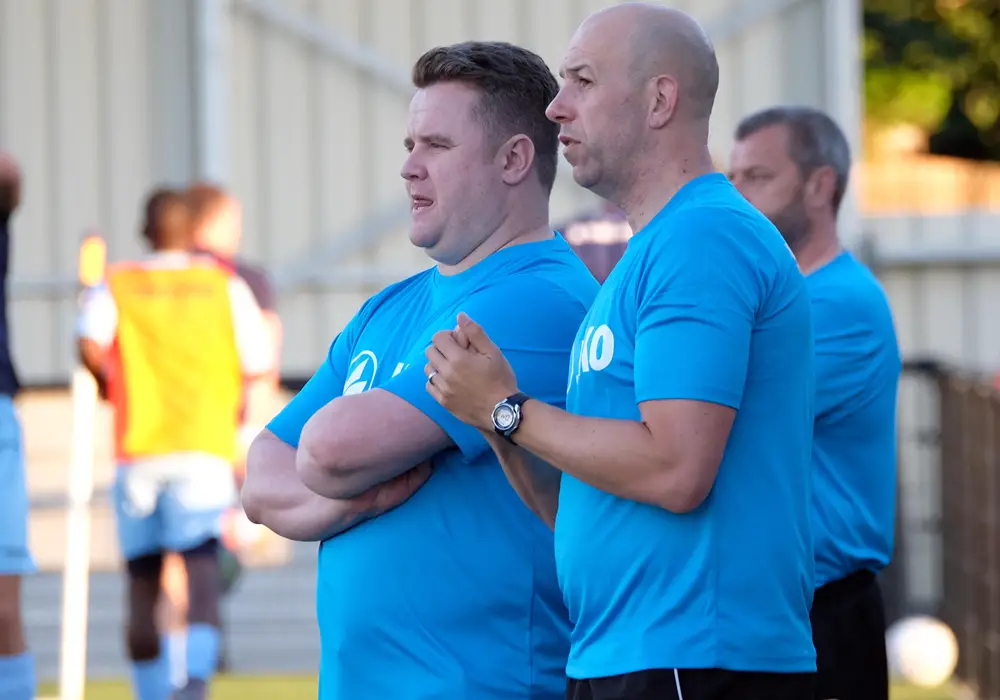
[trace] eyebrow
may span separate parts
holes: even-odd
[[[559,72],[559,76],[565,79],[568,75],[576,75],[591,68],[587,64],[579,63],[573,65],[561,67]]]
[[[404,146],[410,148],[414,146],[417,141],[424,143],[429,142],[439,143],[448,146],[454,146],[455,144],[451,138],[441,134],[430,133],[430,134],[419,135],[415,139],[411,137],[406,137],[404,140]]]

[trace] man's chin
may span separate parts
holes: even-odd
[[[440,234],[437,232],[425,230],[418,225],[411,228],[409,234],[409,239],[412,245],[423,250],[429,254],[431,249],[440,242]]]
[[[591,168],[587,168],[582,164],[572,166],[572,172],[574,180],[578,185],[586,189],[591,190],[599,184],[599,178],[596,172]]]

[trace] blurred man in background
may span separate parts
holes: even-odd
[[[816,360],[816,411],[813,441],[813,528],[816,562],[816,590],[811,617],[818,669],[816,699],[843,698],[853,700],[886,700],[888,696],[884,607],[875,574],[889,563],[893,549],[896,492],[896,400],[901,361],[891,311],[883,289],[871,272],[840,245],[836,217],[847,188],[851,159],[848,142],[838,125],[826,114],[810,108],[774,107],[746,117],[737,127],[731,161],[731,179],[746,197],[776,225],[796,257],[806,280],[811,302]]]
[[[35,688],[34,664],[25,642],[21,610],[21,576],[34,571],[34,563],[28,548],[28,504],[21,428],[14,404],[19,385],[12,361],[6,295],[10,255],[10,219],[20,203],[21,177],[19,168],[10,156],[0,152],[0,451],[0,567],[0,698],[7,700],[33,700]]]
[[[168,659],[162,652],[156,614],[165,552],[178,552],[183,556],[188,580],[188,610],[186,648],[187,682],[174,696],[180,700],[202,700],[216,667],[219,648],[219,559],[220,515],[236,500],[232,464],[236,460],[238,420],[245,379],[273,372],[273,347],[269,330],[247,284],[211,257],[192,255],[193,235],[189,205],[183,193],[159,189],[147,201],[144,234],[154,253],[145,259],[112,266],[105,284],[87,291],[79,321],[79,350],[84,364],[105,388],[114,408],[117,468],[114,496],[119,539],[127,565],[129,588],[127,639],[136,696],[141,700],[163,700],[170,692]]]
[[[250,263],[238,256],[242,238],[242,213],[239,201],[220,187],[208,183],[198,182],[188,190],[188,200],[191,207],[194,245],[196,250],[213,256],[221,262],[232,267],[235,271],[249,286],[271,329],[276,352],[281,349],[282,327],[277,308],[277,297],[269,274],[264,268]],[[274,371],[254,382],[251,386],[272,390],[277,387],[280,372],[277,364]],[[247,398],[247,412],[253,416],[254,389]]]
[[[277,312],[275,292],[267,271],[237,257],[242,237],[242,214],[239,202],[219,186],[198,181],[185,192],[191,216],[193,246],[196,252],[212,256],[220,263],[231,268],[249,287],[270,328],[275,356],[274,371],[246,383],[244,398],[240,413],[240,449],[234,466],[238,488],[243,482],[245,448],[262,427],[259,421],[268,419],[273,415],[280,371],[281,322]],[[171,552],[165,556],[163,574],[164,606],[163,623],[169,631],[170,664],[175,682],[183,680],[186,672],[184,667],[187,609],[187,580],[183,557]],[[238,504],[226,514],[223,525],[222,547],[220,551],[223,576],[223,593],[229,592],[235,584],[240,570],[238,543],[233,535],[245,517]],[[228,658],[224,645],[220,652],[220,668],[227,666]]]
[[[556,227],[599,282],[603,284],[616,264],[621,259],[632,233],[624,214],[618,207],[605,200],[598,211],[586,214]]]

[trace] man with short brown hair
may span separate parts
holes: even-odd
[[[559,86],[544,60],[526,49],[500,42],[470,42],[431,49],[416,62],[401,173],[411,205],[410,240],[437,264],[372,296],[339,335],[316,374],[251,446],[243,502],[249,516],[292,539],[320,541],[316,609],[321,637],[320,698],[326,700],[365,698],[467,698],[479,700],[556,700],[563,697],[569,621],[557,584],[551,534],[520,504],[481,433],[450,417],[426,392],[423,354],[435,332],[451,327],[459,310],[479,316],[522,373],[528,389],[558,404],[563,401],[572,337],[599,286],[567,244],[549,227],[549,200],[557,163],[557,128],[544,117]]]

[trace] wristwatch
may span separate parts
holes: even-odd
[[[492,413],[492,422],[495,432],[513,444],[512,435],[520,425],[522,406],[530,397],[522,392],[518,392],[498,402],[495,406]]]

